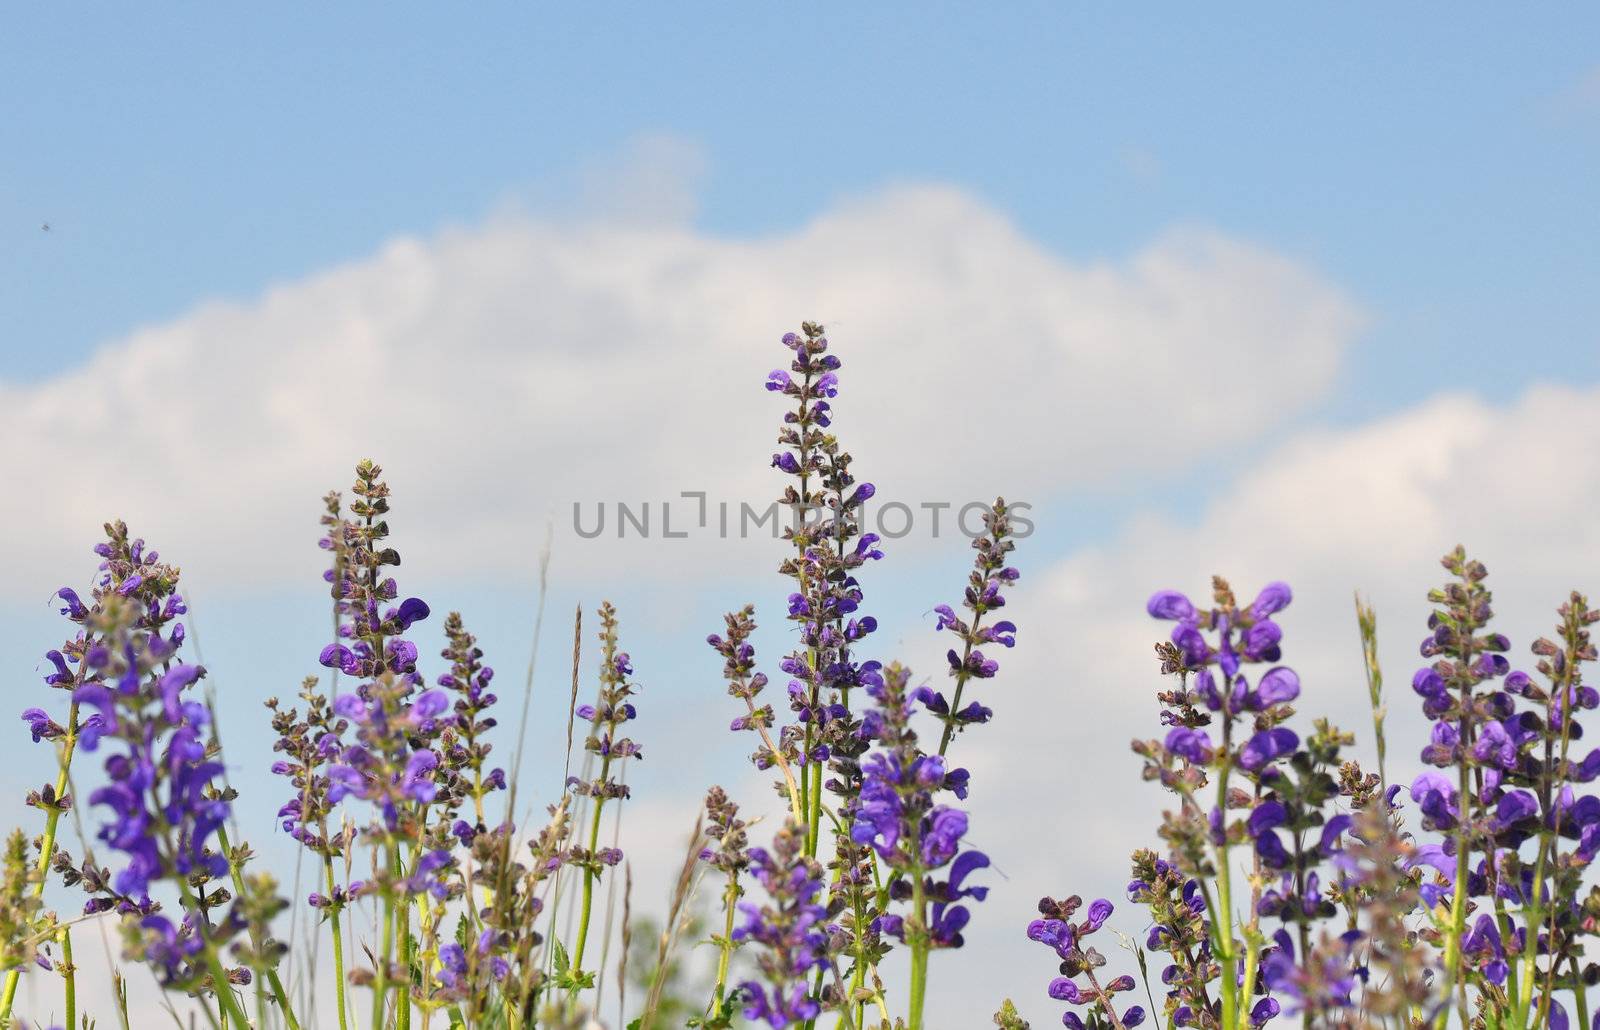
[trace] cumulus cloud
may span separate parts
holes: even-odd
[[[692,228],[693,195],[673,184],[696,174],[696,156],[668,140],[643,147],[646,168],[591,169],[584,189],[639,197],[643,181],[660,187],[642,207],[586,197],[586,217],[502,213],[479,226],[396,240],[374,255],[269,290],[247,303],[204,303],[180,319],[109,342],[87,362],[41,383],[0,385],[0,518],[19,542],[7,558],[13,599],[41,599],[82,561],[104,518],[120,514],[184,565],[187,580],[209,603],[316,580],[318,497],[365,455],[382,460],[401,499],[395,524],[410,583],[426,577],[531,575],[547,519],[554,522],[566,571],[587,576],[740,575],[752,566],[738,545],[697,538],[669,548],[657,540],[579,539],[571,530],[571,503],[669,501],[685,490],[764,505],[778,479],[766,466],[780,409],[757,385],[783,354],[775,338],[807,316],[827,322],[847,364],[839,428],[883,497],[916,502],[1035,496],[1144,476],[1191,456],[1214,459],[1286,425],[1328,392],[1363,318],[1354,302],[1314,271],[1262,247],[1203,229],[1176,230],[1117,260],[1083,261],[1050,252],[981,200],[949,187],[907,184],[843,202],[795,230],[768,237],[724,237]],[[1271,561],[1277,499],[1289,467],[1350,443],[1339,433],[1301,439],[1246,476],[1201,526],[1154,519],[1044,575],[1015,603],[1026,632],[1057,646],[1018,653],[996,725],[971,738],[983,786],[976,832],[1008,878],[976,921],[973,956],[995,988],[1029,999],[1040,981],[1016,922],[1066,867],[1099,876],[1108,839],[1121,845],[1134,825],[1103,791],[1148,692],[1149,627],[1126,619],[1147,586],[1235,557],[1241,582]],[[641,802],[626,831],[646,891],[669,881],[677,856],[641,845],[655,834],[677,841],[698,803],[698,783]],[[944,991],[963,1025],[983,1024],[994,999],[979,991]],[[1308,516],[1325,524],[1345,509],[1318,498]],[[1459,400],[1466,417],[1495,422],[1497,414]],[[1026,849],[1014,826],[1038,827]],[[1388,487],[1377,469],[1367,500]],[[156,1019],[152,991],[135,998]],[[1418,518],[1433,494],[1418,486]]]
[[[582,543],[571,531],[571,503],[667,501],[686,489],[766,504],[776,480],[765,468],[778,407],[757,385],[782,356],[775,337],[807,317],[835,320],[851,404],[841,423],[886,497],[960,502],[1004,492],[1040,494],[1150,469],[1181,448],[1211,451],[1252,439],[1324,395],[1361,320],[1354,303],[1313,271],[1261,247],[1198,228],[1160,237],[1122,261],[1081,262],[1047,251],[984,202],[953,188],[907,184],[843,203],[793,231],[756,239],[710,235],[683,222],[691,203],[669,188],[665,217],[616,208],[583,220],[507,213],[476,227],[393,241],[376,254],[269,290],[251,302],[202,304],[181,318],[111,341],[85,363],[38,384],[0,386],[0,474],[7,483],[0,518],[29,548],[12,558],[12,575],[28,596],[51,589],[64,562],[79,558],[105,518],[119,513],[175,556],[207,594],[315,575],[314,524],[320,493],[345,483],[357,457],[378,457],[405,498],[407,560],[449,557],[449,572],[527,574],[547,519],[572,542],[566,567],[591,575],[618,570],[718,573],[727,548],[624,546]],[[692,175],[693,155],[659,140],[643,153]]]
[[[200,579],[246,591],[315,576],[315,498],[365,453],[384,459],[405,502],[407,559],[444,555],[461,574],[531,566],[547,512],[564,533],[571,500],[651,500],[692,488],[735,499],[766,497],[773,403],[753,386],[776,361],[773,337],[803,316],[831,321],[849,366],[841,428],[886,494],[923,499],[1058,491],[1194,461],[1224,466],[1202,503],[1177,495],[1049,569],[1021,557],[1029,577],[1012,602],[1022,641],[992,692],[997,721],[962,738],[955,755],[975,770],[973,840],[995,858],[994,891],[972,923],[963,982],[939,989],[951,1025],[981,1025],[1006,993],[1044,1023],[1054,1016],[1042,993],[1054,963],[1020,934],[1039,894],[1118,895],[1127,849],[1150,841],[1164,799],[1140,784],[1127,740],[1155,734],[1155,625],[1141,613],[1148,592],[1168,585],[1202,595],[1215,571],[1246,592],[1273,578],[1291,581],[1298,597],[1284,617],[1287,658],[1305,681],[1304,718],[1326,712],[1365,738],[1369,727],[1350,594],[1360,588],[1376,601],[1393,717],[1391,775],[1400,779],[1414,760],[1409,680],[1439,554],[1461,540],[1488,563],[1506,626],[1521,650],[1600,555],[1600,456],[1581,435],[1600,388],[1541,387],[1507,400],[1444,395],[1364,426],[1284,429],[1328,389],[1361,316],[1337,288],[1286,258],[1210,231],[1177,231],[1116,262],[1081,263],[1047,251],[982,202],[948,188],[908,185],[845,203],[792,232],[768,238],[718,238],[670,218],[617,215],[578,221],[522,216],[390,245],[372,257],[271,291],[250,304],[212,305],[108,345],[86,364],[39,385],[0,387],[0,470],[13,485],[0,502],[12,538],[30,542],[8,562],[23,597],[46,593],[109,512],[125,513]],[[714,574],[744,563],[726,548],[649,549],[569,540],[577,570]],[[637,847],[653,832],[680,835],[697,803],[698,785],[640,805],[627,837],[643,856],[639,883],[660,886],[675,857]],[[934,641],[912,634],[908,657],[920,671],[941,668]]]

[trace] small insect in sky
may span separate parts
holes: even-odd
[[[47,221],[41,225],[41,230],[47,232],[51,230],[51,226]]]

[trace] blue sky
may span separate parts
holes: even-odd
[[[1600,218],[1592,187],[1600,169],[1599,15],[1584,5],[1530,12],[1441,5],[1334,12],[1251,5],[1231,11],[1053,5],[888,4],[783,12],[728,5],[485,6],[473,13],[357,4],[299,10],[178,5],[66,20],[38,6],[11,12],[1,41],[0,306],[7,314],[0,376],[11,381],[42,376],[133,327],[173,317],[204,297],[251,297],[269,285],[367,252],[392,235],[477,219],[509,199],[560,188],[579,167],[642,133],[674,133],[705,148],[700,224],[719,233],[773,232],[800,223],[832,199],[900,180],[938,180],[964,186],[1016,218],[1034,238],[1069,255],[1118,256],[1170,223],[1211,224],[1313,263],[1377,311],[1332,413],[1366,414],[1407,401],[1422,383],[1503,388],[1540,376],[1597,374],[1592,249]]]
[[[865,476],[914,491],[947,490],[939,453],[962,475],[998,451],[1024,450],[1008,467],[1041,501],[1040,533],[1025,545],[1019,645],[987,751],[974,749],[975,779],[1015,806],[1051,804],[1060,753],[1131,767],[1122,740],[1151,731],[1144,594],[1163,585],[1199,590],[1214,569],[1250,583],[1290,577],[1303,598],[1286,624],[1306,683],[1351,683],[1350,589],[1374,593],[1394,681],[1404,682],[1433,557],[1460,538],[1487,548],[1525,640],[1577,568],[1600,566],[1600,540],[1585,534],[1600,496],[1600,463],[1571,442],[1600,401],[1600,294],[1594,288],[1600,221],[1600,13],[1590,6],[1530,11],[1438,5],[1378,9],[1170,8],[886,3],[783,11],[746,5],[380,6],[131,9],[68,22],[38,4],[7,13],[0,48],[0,476],[33,487],[0,499],[15,554],[0,612],[1,673],[23,683],[61,628],[43,597],[59,581],[86,582],[88,531],[118,510],[196,573],[196,618],[237,744],[234,775],[270,797],[257,700],[290,693],[325,640],[313,551],[315,498],[369,451],[392,467],[407,589],[467,612],[507,683],[521,683],[533,597],[530,555],[551,501],[694,488],[775,490],[758,472],[776,412],[758,386],[798,305],[820,296],[855,304],[841,408]],[[682,794],[640,821],[677,827],[706,777],[739,775],[742,741],[707,749],[698,733],[727,716],[702,637],[731,606],[782,599],[764,550],[588,551],[567,537],[557,544],[541,698],[561,697],[570,608],[611,593],[647,684],[648,752]],[[1000,990],[1036,1001],[1041,983],[1016,931],[1036,896],[1120,879],[1118,845],[1147,838],[1152,820],[1086,791],[1047,855],[994,814],[978,828],[1011,878],[975,928]],[[868,592],[896,649],[937,670],[927,610],[959,589],[967,552],[954,542],[896,548]],[[342,361],[375,340],[399,417],[339,422],[315,388],[323,350]],[[650,205],[684,190],[695,209],[688,227],[619,238],[549,228],[578,211]],[[1040,415],[988,398],[991,437],[952,445],[978,360]],[[678,408],[628,390],[627,370],[748,384],[686,387]],[[947,317],[975,335],[940,347],[870,318],[879,303],[887,317]],[[649,305],[684,363],[651,365]],[[594,268],[615,272],[615,289],[551,298]],[[1040,338],[1059,309],[1107,332]],[[859,294],[790,262],[803,257],[861,279]],[[1250,251],[1166,249],[1175,230]],[[562,414],[570,396],[616,418],[616,427]],[[1164,371],[1217,405],[1186,413]],[[1137,271],[1151,256],[1179,282],[1166,293]],[[460,456],[501,447],[513,477]],[[666,163],[635,160],[639,140],[669,140]],[[478,559],[493,543],[516,555],[508,571]],[[1063,381],[1061,394],[1027,392],[1043,369]],[[763,655],[783,646],[777,617],[764,622]],[[1356,725],[1362,712],[1342,693],[1328,704]],[[1218,311],[1195,319],[1184,298],[1215,298]],[[917,255],[896,254],[883,232],[903,231]],[[1288,260],[1305,276],[1280,277],[1261,255]],[[631,346],[608,351],[613,314]],[[968,259],[1018,283],[999,290]],[[1086,882],[1053,882],[1064,865]]]

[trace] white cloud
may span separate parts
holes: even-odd
[[[1360,317],[1335,288],[1286,259],[1210,232],[1175,233],[1121,262],[1083,265],[1046,252],[991,209],[948,188],[904,187],[843,205],[794,232],[769,239],[718,239],[668,219],[609,216],[579,223],[514,216],[426,241],[400,240],[370,259],[274,290],[250,305],[213,305],[108,346],[84,367],[38,386],[0,388],[0,474],[16,485],[0,503],[12,539],[29,542],[9,560],[24,597],[50,589],[108,512],[124,512],[199,578],[245,590],[313,574],[316,497],[364,453],[384,458],[402,498],[407,565],[452,562],[464,572],[531,565],[543,516],[574,498],[640,500],[697,488],[734,498],[767,496],[774,478],[763,470],[777,406],[755,385],[781,353],[772,338],[803,316],[831,319],[847,365],[841,429],[887,495],[1039,493],[1242,451],[1323,395]],[[1393,717],[1391,764],[1398,774],[1414,759],[1416,718],[1408,685],[1437,556],[1460,539],[1489,563],[1507,628],[1521,649],[1600,556],[1600,456],[1583,437],[1600,390],[1545,387],[1499,403],[1448,395],[1362,427],[1300,430],[1241,470],[1201,508],[1170,497],[1168,510],[1131,519],[1115,539],[1037,572],[1024,545],[1025,583],[1012,600],[1022,640],[991,693],[997,722],[962,738],[957,755],[975,770],[974,840],[995,858],[995,891],[974,918],[968,954],[937,957],[935,988],[950,1025],[981,1025],[1006,993],[1043,1024],[1055,1016],[1043,993],[1054,963],[1021,935],[1039,894],[1119,895],[1125,851],[1149,840],[1164,799],[1138,780],[1127,739],[1156,733],[1152,644],[1163,628],[1142,616],[1144,597],[1162,585],[1202,592],[1214,570],[1245,591],[1282,577],[1298,592],[1284,619],[1288,660],[1303,674],[1305,718],[1327,711],[1366,738],[1368,725],[1350,595],[1359,588],[1376,600]],[[628,837],[681,833],[698,798],[699,783],[640,807]],[[596,541],[568,562],[583,571],[615,569],[645,552]],[[938,670],[935,641],[912,635],[915,668]],[[730,566],[723,549],[685,552],[710,573]],[[656,548],[645,572],[682,570],[684,558]],[[638,884],[657,891],[668,859],[655,857]]]
[[[1197,228],[1164,235],[1124,260],[1085,263],[1048,252],[987,205],[952,188],[906,185],[844,203],[794,231],[767,238],[722,238],[685,225],[693,198],[672,184],[694,174],[694,155],[663,141],[646,148],[645,167],[590,174],[594,188],[634,196],[641,181],[655,184],[646,208],[592,201],[584,219],[510,214],[424,240],[398,239],[370,257],[269,291],[249,304],[203,304],[179,320],[111,342],[84,365],[37,385],[0,385],[0,515],[17,546],[7,558],[15,597],[35,600],[83,568],[101,520],[119,514],[181,565],[206,599],[315,579],[318,498],[367,454],[384,461],[398,497],[396,529],[410,575],[529,575],[547,518],[555,518],[566,570],[583,575],[717,575],[751,567],[734,545],[582,542],[569,532],[570,502],[668,500],[687,488],[734,501],[767,499],[780,481],[766,466],[781,406],[758,385],[784,355],[775,338],[807,316],[827,321],[846,364],[840,427],[881,496],[917,501],[1036,495],[1128,477],[1258,440],[1325,396],[1361,319],[1353,303],[1317,274],[1263,248]],[[1255,557],[1267,556],[1230,517],[1224,535],[1154,521],[1114,547],[1079,557],[1017,599],[1024,634],[1062,649],[1022,651],[996,703],[1001,722],[971,739],[981,785],[976,832],[1010,878],[978,917],[969,961],[992,973],[993,992],[943,989],[968,1026],[1006,990],[1029,1002],[1049,971],[1019,938],[1029,895],[1057,889],[1055,871],[1102,868],[1085,860],[1103,832],[1127,835],[1127,815],[1085,795],[1075,778],[1120,758],[1134,705],[1105,707],[1109,690],[1143,698],[1150,629],[1120,619],[1152,579],[1163,582],[1215,552],[1191,542],[1229,537]],[[682,835],[703,786],[696,783],[630,814],[629,840]],[[641,891],[658,892],[671,861],[638,846]],[[1017,808],[1059,854],[1021,851]],[[1280,490],[1270,462],[1256,489]]]
[[[842,204],[794,231],[767,238],[722,238],[684,225],[690,203],[672,183],[693,175],[694,154],[659,140],[611,183],[667,181],[645,214],[623,205],[582,220],[513,214],[425,239],[397,239],[372,256],[271,290],[249,303],[213,303],[108,344],[83,365],[37,385],[0,385],[0,518],[27,548],[13,556],[11,574],[27,596],[43,596],[82,561],[104,518],[120,514],[182,564],[207,594],[316,574],[315,521],[320,493],[346,483],[355,459],[374,455],[388,467],[402,507],[396,521],[408,562],[443,571],[529,570],[547,518],[571,541],[566,566],[592,576],[625,567],[716,572],[728,548],[583,546],[569,530],[571,501],[666,500],[687,489],[766,503],[779,480],[766,466],[780,405],[758,385],[784,355],[775,338],[805,317],[831,318],[846,367],[841,427],[885,497],[952,500],[1035,493],[1149,469],[1203,440],[1208,451],[1251,439],[1323,396],[1360,319],[1350,300],[1313,272],[1262,248],[1199,229],[1172,233],[1119,262],[1077,263],[1045,250],[989,206],[953,188],[906,185]]]

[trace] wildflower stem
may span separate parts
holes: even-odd
[[[804,822],[804,813],[803,790],[797,783],[789,764],[772,740],[765,727],[758,724],[757,729],[760,737],[768,752],[772,755],[784,778],[795,821],[798,825]],[[755,709],[753,703],[747,699],[747,705],[754,715]]]
[[[290,1007],[285,990],[275,967],[267,967],[264,973],[265,978],[288,1030],[299,1030],[299,1025]],[[228,863],[236,898],[242,898],[246,895],[240,864],[235,861],[226,828],[219,825],[217,831],[218,845]],[[263,943],[256,928],[251,928],[252,945],[260,955]]]
[[[727,888],[724,893],[724,904],[725,914],[724,933],[719,945],[720,952],[714,989],[713,1011],[707,1015],[713,1015],[720,1011],[726,995],[726,987],[733,947],[732,935],[737,901],[740,895],[737,869],[729,872]]]
[[[593,810],[587,848],[592,863],[585,867],[578,931],[572,959],[572,969],[575,977],[581,975],[587,935],[591,917],[593,890],[596,872],[592,864],[597,847],[605,798],[602,794],[594,797]],[[600,775],[596,783],[607,784],[611,758],[609,754],[602,759]]]
[[[372,1030],[383,1030],[383,1022],[387,1006],[388,972],[390,957],[393,953],[395,925],[394,892],[396,885],[390,883],[384,891],[384,908],[381,947],[376,963],[374,997],[371,1019]],[[385,851],[392,854],[393,844],[385,843]],[[385,867],[392,867],[392,862],[385,859]]]
[[[1247,931],[1244,977],[1240,991],[1240,1002],[1238,1008],[1238,1022],[1239,1030],[1248,1030],[1251,1021],[1250,1002],[1254,992],[1260,952],[1259,939],[1255,933]]]
[[[823,768],[821,762],[813,762],[810,770],[811,774],[810,808],[807,831],[809,844],[807,855],[815,858],[820,842],[820,817],[822,809],[822,780]]]
[[[1238,984],[1236,976],[1236,957],[1233,940],[1231,867],[1228,842],[1225,830],[1218,846],[1217,907],[1214,920],[1218,928],[1218,942],[1221,946],[1218,957],[1222,965],[1222,1024],[1226,1027],[1235,1026],[1238,1012]],[[1225,826],[1228,786],[1231,764],[1228,738],[1231,720],[1225,724],[1221,768],[1218,776],[1217,805]]]
[[[1383,688],[1383,678],[1377,652],[1376,635],[1376,618],[1374,609],[1357,594],[1355,598],[1370,705],[1372,711],[1380,788],[1387,793],[1385,724],[1386,710],[1382,700]]]
[[[1101,1007],[1116,1030],[1125,1030],[1124,1025],[1115,1011],[1111,998],[1102,987],[1095,976],[1092,967],[1085,967],[1085,973],[1090,985],[1096,996]]]
[[[921,872],[916,870],[913,885],[912,909],[915,922],[910,933],[911,966],[910,970],[908,1030],[922,1030],[929,946],[927,926],[926,899]]]
[[[248,1028],[249,1022],[232,991],[227,974],[211,941],[206,939],[202,952],[205,963],[213,981],[213,987],[224,1024],[232,1021],[242,1028]],[[179,884],[185,908],[198,907],[198,902],[186,880],[179,879]]]
[[[1457,992],[1459,1014],[1462,1026],[1469,1025],[1464,981],[1461,976],[1461,941],[1466,919],[1466,893],[1468,884],[1470,840],[1469,830],[1471,789],[1469,764],[1464,760],[1459,763],[1458,792],[1459,821],[1458,825],[1455,885],[1452,894],[1451,919],[1446,945],[1445,966],[1446,986]],[[1470,686],[1463,686],[1461,703],[1463,712],[1460,722],[1459,733],[1464,746],[1471,736],[1471,721],[1466,712],[1470,705]],[[1536,940],[1537,933],[1529,933],[1530,940]]]
[[[949,713],[946,718],[938,753],[943,758],[952,740],[957,723],[956,718],[959,712],[964,688],[970,677],[968,663],[973,647],[970,636],[964,644],[961,666],[957,674]],[[974,614],[971,628],[973,635],[977,633],[984,613],[979,611]]]
[[[1578,956],[1574,954],[1570,958],[1576,1008],[1579,1027],[1591,1026],[1586,996],[1586,985],[1582,978]]]
[[[394,910],[396,924],[395,931],[395,941],[402,979],[397,985],[396,1008],[396,1030],[410,1030],[411,1003],[409,979],[411,966],[409,925],[410,905],[402,894],[401,903]],[[398,881],[404,874],[404,860],[398,846],[391,851],[393,872]]]
[[[68,789],[70,766],[75,751],[79,728],[78,717],[79,705],[75,700],[70,705],[58,762],[58,773],[55,785],[55,802],[47,812],[37,871],[37,879],[30,887],[35,898],[42,896],[46,879],[55,848],[55,841],[61,813],[60,800]],[[10,1026],[12,1009],[22,970],[20,966],[8,972],[0,996],[0,1027]],[[82,678],[81,664],[78,678]]]
[[[335,881],[332,855],[324,854],[323,858],[327,895],[330,900],[330,918],[333,942],[335,985],[335,997],[338,1014],[340,1030],[348,1030],[347,1021],[344,958],[339,903],[335,901]]]
[[[76,1026],[76,983],[72,941],[70,928],[63,926],[60,933],[60,944],[62,951],[62,972],[65,981],[64,988],[65,1027],[71,1030]]]

